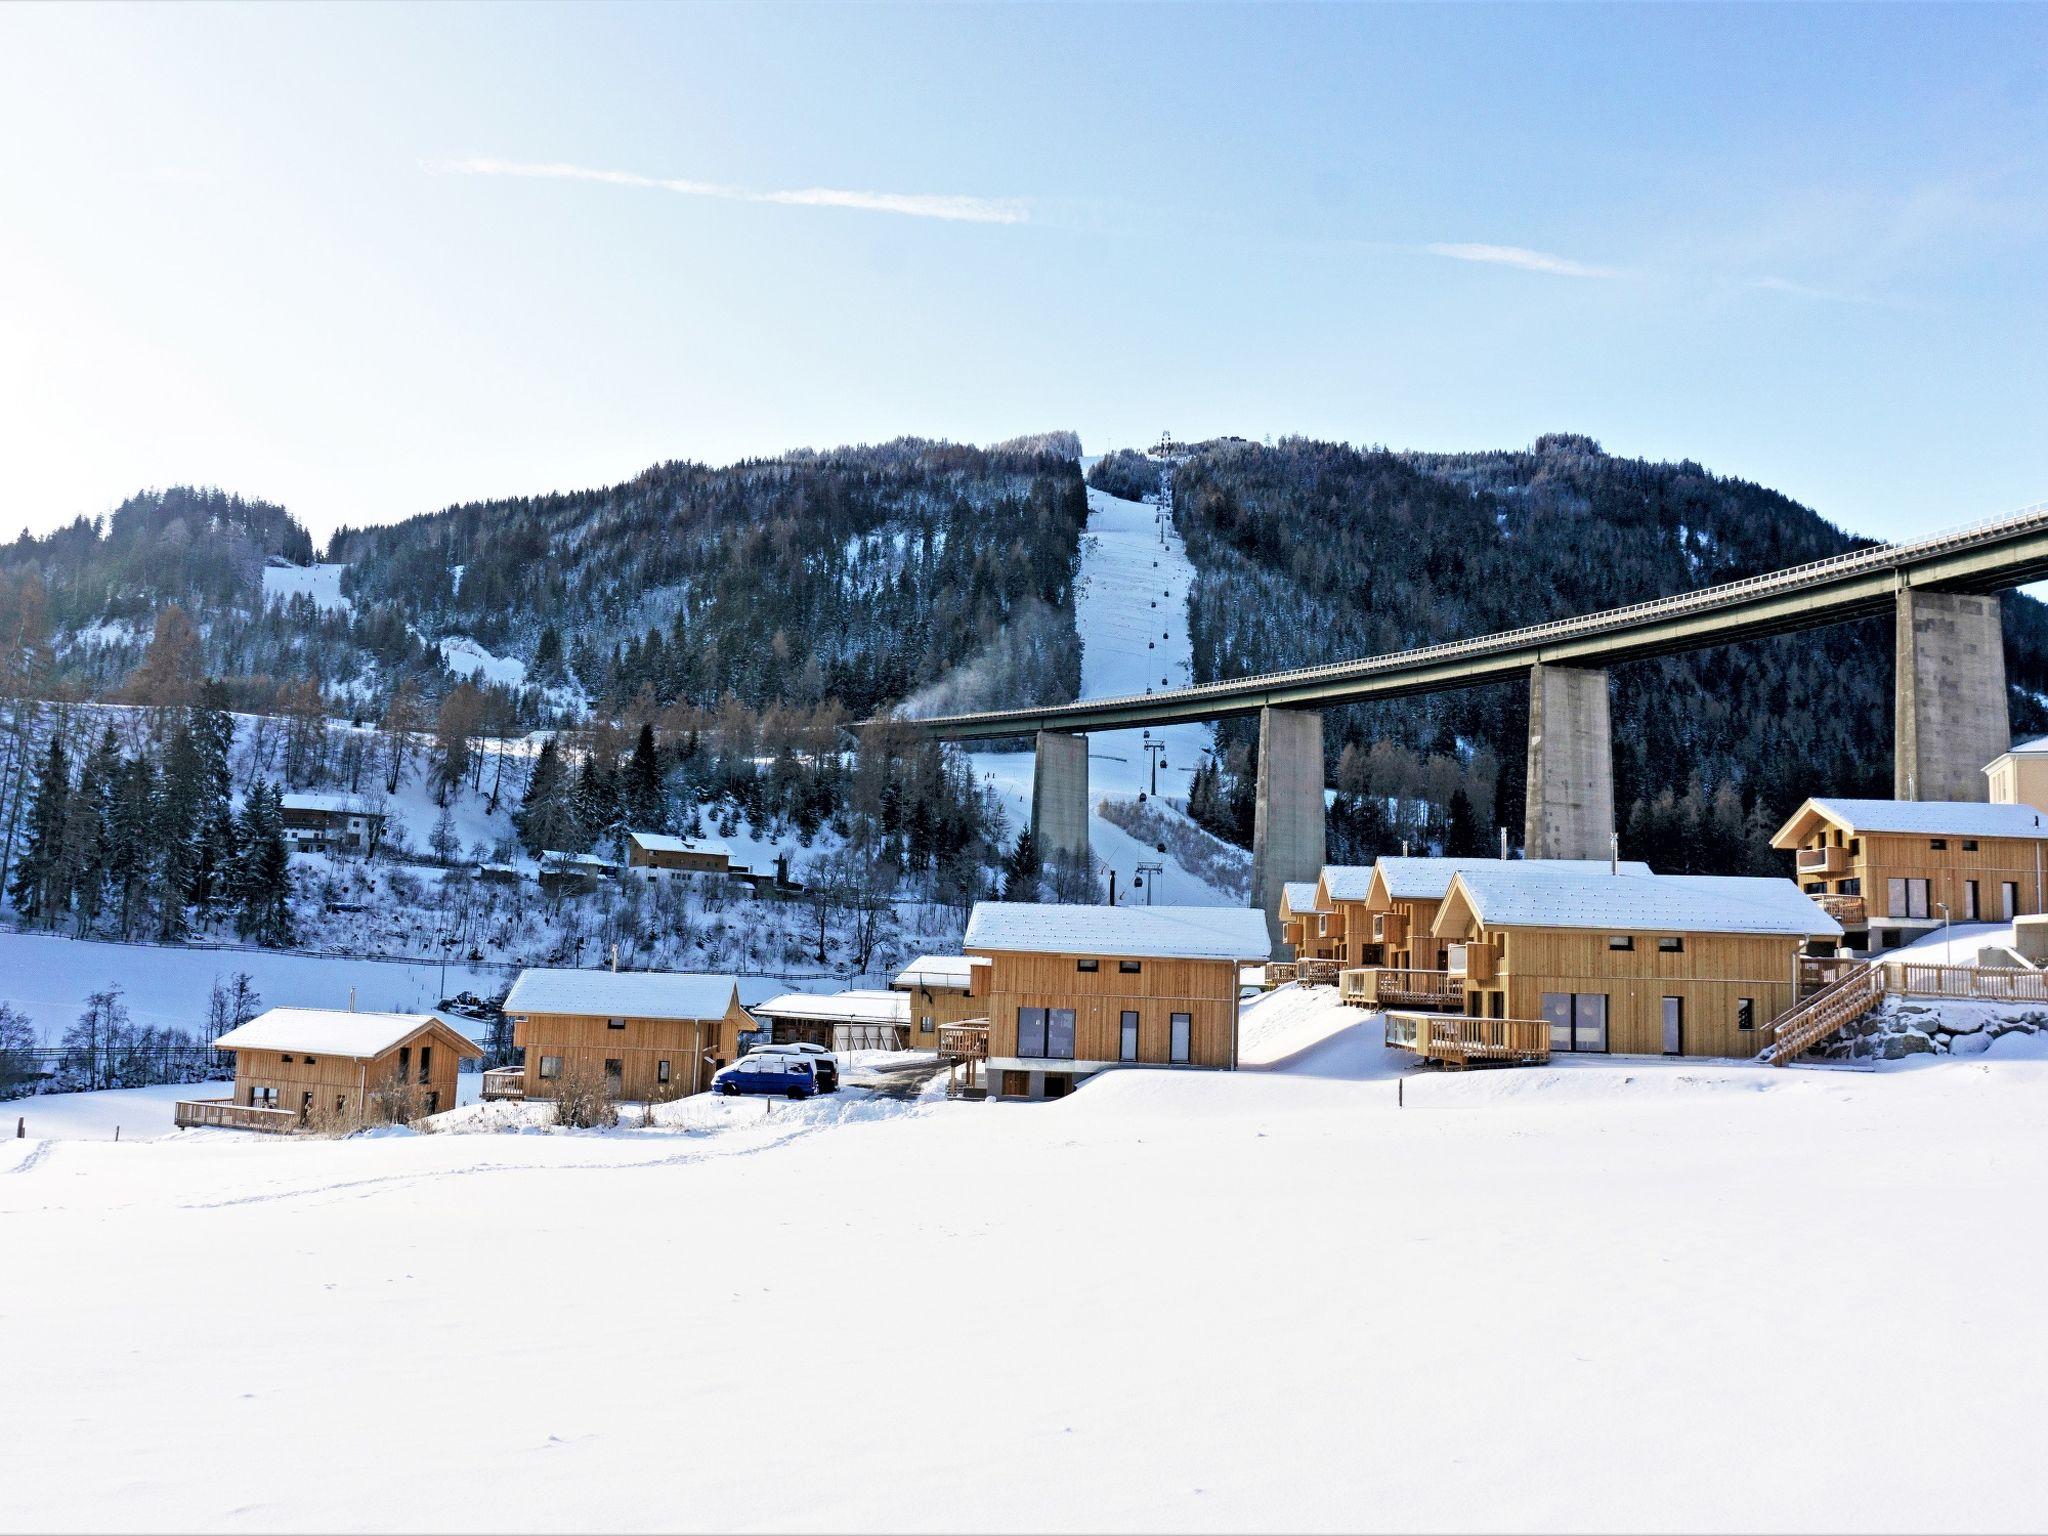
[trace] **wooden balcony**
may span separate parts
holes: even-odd
[[[989,1054],[989,1026],[987,1020],[940,1025],[938,1040],[938,1055],[958,1061],[985,1061]]]
[[[1288,984],[1296,980],[1297,968],[1293,962],[1268,962],[1264,969],[1266,986],[1270,988]]]
[[[522,1067],[504,1067],[486,1070],[483,1074],[481,1096],[484,1101],[509,1100],[524,1100],[524,1076]]]
[[[1423,1059],[1458,1069],[1474,1066],[1540,1064],[1549,1061],[1550,1026],[1546,1020],[1498,1019],[1416,1012],[1390,1012],[1386,1014],[1384,1038],[1387,1047],[1411,1051]]]
[[[1828,847],[1819,849],[1802,849],[1797,851],[1795,858],[1797,874],[1802,877],[1839,875],[1847,871],[1848,861],[1847,849],[1840,847]]]
[[[178,1127],[204,1127],[248,1130],[275,1133],[292,1131],[298,1127],[298,1117],[289,1110],[240,1104],[229,1098],[174,1102],[174,1124]]]
[[[1337,985],[1342,969],[1340,961],[1332,959],[1307,958],[1298,960],[1295,966],[1295,979],[1301,983],[1312,985]]]
[[[1372,937],[1375,942],[1398,946],[1406,940],[1408,929],[1408,917],[1406,913],[1391,911],[1374,913],[1372,923]]]
[[[1861,929],[1868,927],[1868,911],[1865,898],[1859,895],[1837,895],[1813,892],[1810,897],[1823,911],[1847,929]]]
[[[1939,964],[1888,960],[1882,963],[1886,991],[1896,995],[1974,1000],[2048,1003],[2048,972],[2018,968]]]
[[[1495,954],[1492,945],[1481,943],[1446,944],[1444,953],[1446,973],[1461,982],[1484,983],[1493,980],[1495,973]]]
[[[1456,1008],[1464,1005],[1463,978],[1444,971],[1381,967],[1343,969],[1339,976],[1340,1000],[1350,1005],[1371,1008],[1399,1007],[1420,1008]]]

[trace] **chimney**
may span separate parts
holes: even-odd
[[[356,1011],[356,988],[352,984],[349,990],[349,1011],[352,1013]]]
[[[615,941],[610,948],[610,971],[616,975],[618,968],[618,945]]]
[[[1610,833],[1610,874],[1618,876],[1618,833]]]
[[[1507,828],[1503,825],[1499,830],[1499,857],[1502,862],[1507,862],[1509,855]]]

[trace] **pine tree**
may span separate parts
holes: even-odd
[[[291,889],[289,854],[283,833],[280,790],[261,782],[250,788],[237,829],[238,854],[233,885],[237,906],[236,927],[243,938],[268,947],[288,947],[296,938],[290,903]]]
[[[545,740],[536,758],[524,801],[513,819],[524,847],[536,856],[549,849],[574,851],[585,845],[572,794],[572,785],[555,738]]]
[[[193,899],[202,857],[203,817],[207,807],[207,769],[192,730],[179,728],[167,748],[154,811],[154,840],[157,856],[153,896],[157,909],[157,937],[166,942],[182,938],[188,930],[187,908]]]
[[[631,825],[639,828],[659,829],[666,825],[663,810],[663,777],[652,722],[643,722],[636,742],[625,768],[622,790],[627,816]]]
[[[1012,901],[1034,901],[1038,899],[1041,861],[1031,832],[1028,826],[1021,831],[1014,847],[1005,861],[1004,899]]]
[[[1484,834],[1479,825],[1467,790],[1461,785],[1452,792],[1445,818],[1444,851],[1449,857],[1474,857],[1484,852]]]
[[[53,926],[66,901],[58,878],[62,867],[62,848],[71,788],[61,732],[52,731],[35,784],[35,800],[27,821],[26,840],[14,869],[9,898],[21,916]]]

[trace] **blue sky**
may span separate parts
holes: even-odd
[[[1900,537],[2047,498],[2048,8],[718,8],[0,8],[0,12],[0,528],[45,528],[147,485],[200,481],[287,503],[319,533],[468,499],[617,481],[665,457],[712,460],[909,433],[978,441],[1071,426],[1092,450],[1176,434],[1306,435],[1436,449],[1522,445],[1543,430],[1587,431],[1618,453],[1687,458],[1785,490],[1859,532]]]

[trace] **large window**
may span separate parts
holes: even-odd
[[[1018,1031],[1017,1054],[1022,1057],[1073,1059],[1075,1051],[1075,1011],[1071,1009],[1053,1009],[1020,1007],[1018,1011]]]
[[[561,1072],[562,1058],[558,1055],[544,1055],[540,1058],[539,1075],[543,1080],[559,1078]]]
[[[1929,881],[1924,878],[1891,877],[1887,881],[1888,916],[1923,918],[1929,916]]]
[[[1119,1061],[1136,1062],[1139,1058],[1139,1037],[1140,1015],[1136,1010],[1123,1010],[1120,1015]]]
[[[1578,994],[1545,992],[1541,996],[1541,1011],[1550,1027],[1552,1052],[1604,1052],[1608,1049],[1607,1030],[1607,994]]]
[[[1191,1014],[1176,1012],[1170,1015],[1170,1061],[1177,1064],[1187,1064],[1191,1058]]]

